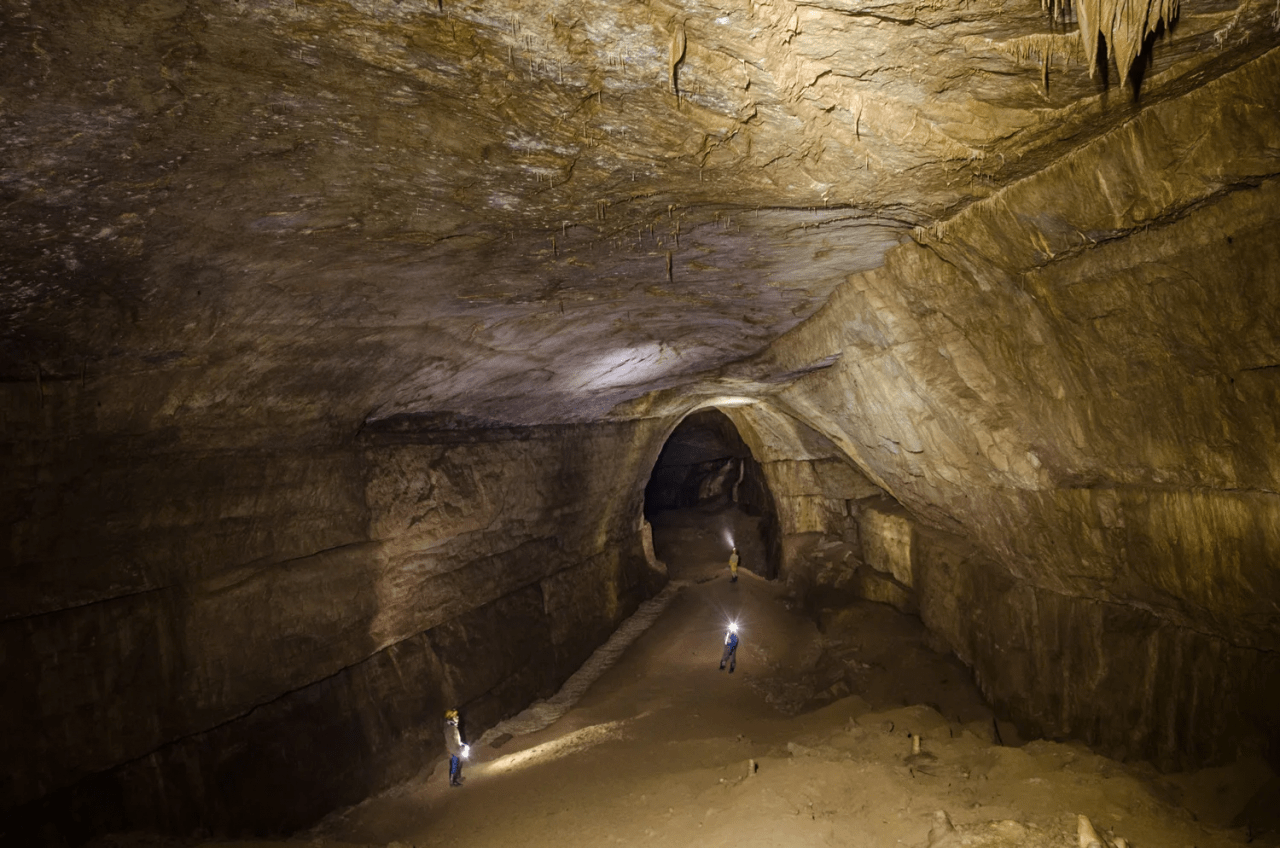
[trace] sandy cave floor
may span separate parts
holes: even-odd
[[[1124,764],[1093,753],[1082,745],[1019,740],[1011,724],[996,725],[962,664],[929,649],[920,621],[879,604],[861,603],[828,623],[824,632],[786,602],[785,587],[747,572],[735,585],[728,581],[722,528],[744,517],[688,511],[655,519],[655,543],[680,586],[661,615],[560,719],[541,731],[474,747],[463,788],[449,789],[444,754],[417,779],[338,813],[293,840],[202,844],[246,848],[376,846],[500,846],[510,848],[625,845],[682,846],[1077,846],[1077,815],[1086,814],[1103,838],[1123,837],[1133,848],[1207,848],[1246,844],[1251,834],[1228,825],[1259,788],[1276,777],[1261,759],[1183,775],[1160,775],[1146,764]],[[736,674],[717,671],[726,620],[736,617],[743,632]],[[1274,832],[1253,839],[1252,845],[1280,845]],[[945,834],[936,811],[945,811],[956,831]],[[913,755],[911,733],[921,736],[921,754]]]

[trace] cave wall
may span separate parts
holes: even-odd
[[[451,435],[425,435],[446,443],[426,443],[422,434],[397,432],[372,435],[365,451],[370,466],[369,504],[373,514],[372,534],[380,543],[379,613],[370,627],[380,641],[393,641],[454,619],[459,613],[517,593],[534,592],[536,625],[516,627],[498,644],[489,645],[469,627],[455,632],[456,647],[463,654],[487,651],[497,666],[474,662],[450,663],[445,694],[466,708],[472,731],[491,725],[515,705],[554,691],[642,600],[658,590],[665,577],[646,553],[642,536],[643,482],[659,448],[663,421],[622,424],[569,425],[477,431],[450,445]],[[528,676],[519,696],[502,696],[503,690]],[[505,659],[497,651],[516,652]]]
[[[765,403],[729,408],[728,414],[761,464],[763,486],[777,514],[776,544],[779,567],[776,576],[786,584],[790,593],[814,613],[821,605],[836,605],[853,597],[892,603],[905,611],[915,611],[914,597],[898,583],[889,558],[884,555],[876,523],[880,515],[903,512],[884,490],[871,481],[834,443],[802,422]],[[862,530],[865,525],[874,529],[869,537]]]
[[[1238,646],[1220,637],[1175,625],[1139,606],[1063,594],[1014,578],[967,543],[927,527],[913,526],[909,542],[921,617],[975,672],[975,679],[986,697],[1030,735],[1080,739],[1121,759],[1144,759],[1165,770],[1190,769],[1247,755],[1275,753],[1276,716],[1280,714],[1280,662],[1275,653]]]
[[[856,598],[884,603],[924,619],[939,649],[951,651],[972,668],[983,695],[1029,737],[1077,738],[1120,757],[1147,759],[1168,770],[1193,767],[1269,747],[1268,731],[1280,710],[1280,665],[1274,653],[1241,648],[1220,638],[1168,623],[1149,611],[1130,605],[1064,595],[1017,578],[971,541],[924,524],[870,480],[829,440],[788,415],[763,404],[733,412],[753,452],[761,457],[778,511],[785,554],[781,576],[791,593],[815,618]]]
[[[776,406],[824,434],[924,526],[968,541],[981,554],[948,581],[916,576],[932,589],[920,612],[971,663],[990,694],[1045,730],[1097,739],[1116,750],[1152,754],[1167,764],[1221,759],[1232,753],[1241,733],[1203,716],[1279,716],[1273,655],[1280,642],[1280,448],[1275,410],[1280,407],[1280,241],[1280,103],[1275,83],[1280,55],[1274,52],[1182,96],[1151,104],[1130,122],[890,253],[885,268],[851,277],[818,314],[774,345],[765,360],[778,370],[812,371],[772,398]],[[1280,730],[1272,719],[1252,722],[1249,734],[1277,761]],[[1137,696],[1113,694],[1118,669],[1145,683]],[[1071,653],[1066,674],[1032,674],[1053,667],[1054,652]],[[960,619],[941,616],[940,596],[965,613]]]
[[[3,734],[5,770],[0,793],[6,807],[36,799],[86,776],[145,755],[163,744],[220,724],[282,693],[334,674],[373,650],[361,620],[369,614],[369,599],[359,593],[368,546],[359,459],[353,453],[319,446],[237,451],[192,449],[172,433],[169,438],[71,438],[11,443],[6,470],[14,486],[4,554],[4,619],[0,626],[0,648],[8,681],[1,696],[6,727],[22,729]]]
[[[861,470],[836,444],[812,428],[765,402],[733,410],[733,417],[755,455],[761,456],[767,487],[777,507],[781,554],[779,575],[792,595],[817,619],[822,609],[838,607],[854,598],[891,604],[904,613],[915,614],[919,611],[910,541],[914,525],[909,513]]]
[[[7,680],[0,694],[0,759],[7,763],[0,789],[0,843],[59,844],[120,827],[235,833],[286,832],[420,770],[440,751],[440,715],[446,704],[461,707],[472,736],[557,686],[662,579],[642,549],[640,482],[619,492],[617,479],[642,481],[661,444],[651,424],[471,432],[387,428],[343,441],[228,447],[178,430],[138,437],[79,434],[38,438],[36,431],[10,427],[3,471],[18,484],[7,492],[0,653]],[[31,399],[6,397],[11,424]]]

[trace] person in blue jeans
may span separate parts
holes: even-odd
[[[461,771],[462,761],[467,755],[469,746],[462,742],[459,726],[459,714],[457,710],[450,709],[445,714],[445,726],[444,731],[446,747],[450,755],[450,786],[455,787],[461,786],[463,782]]]
[[[726,635],[724,645],[724,649],[719,666],[719,670],[724,670],[727,662],[729,672],[733,674],[736,664],[736,652],[739,642],[736,622],[729,624],[729,629]]]

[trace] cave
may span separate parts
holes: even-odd
[[[693,412],[676,426],[664,445],[645,488],[644,511],[646,520],[654,527],[654,552],[659,560],[673,559],[667,542],[660,542],[656,526],[667,523],[666,512],[679,511],[690,513],[683,518],[721,541],[719,557],[727,563],[730,550],[740,549],[742,567],[770,580],[778,576],[781,553],[781,537],[776,506],[764,471],[728,416],[714,408]]]
[[[81,4],[9,0],[0,5],[0,756],[0,845],[64,847],[139,833],[163,840],[290,837],[412,785],[441,760],[443,711],[458,708],[478,754],[471,785],[445,800],[464,812],[518,747],[588,752],[584,723],[609,714],[608,690],[645,699],[644,674],[700,699],[691,662],[723,637],[725,521],[755,533],[739,594],[772,629],[767,650],[744,629],[741,670],[705,684],[772,742],[689,740],[679,754],[750,761],[752,778],[688,762],[684,798],[701,774],[721,792],[774,792],[756,807],[813,827],[859,807],[797,798],[774,775],[808,761],[834,786],[861,773],[850,738],[895,759],[880,784],[921,788],[964,743],[973,762],[1079,762],[1153,786],[1151,804],[1200,804],[1197,845],[1280,837],[1265,818],[1280,788],[1280,16],[1273,0],[900,1],[652,0],[154,0]],[[886,841],[1047,845],[1076,823],[977,794],[948,812],[896,806]],[[566,720],[563,740],[499,729],[558,697],[607,650],[619,669]],[[976,700],[869,682],[876,669],[892,677],[888,633],[899,633],[914,674],[973,687]],[[691,799],[617,839],[681,821]],[[594,785],[650,797],[603,767]],[[1094,842],[1115,847],[1125,822],[1107,819]],[[954,766],[947,779],[976,786],[978,768]]]

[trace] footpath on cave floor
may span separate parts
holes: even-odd
[[[683,846],[1077,846],[1077,816],[1086,815],[1104,839],[1124,838],[1134,848],[1212,848],[1246,843],[1246,830],[1225,827],[1256,790],[1274,776],[1261,761],[1180,776],[1159,776],[1147,766],[1121,764],[1075,744],[1015,740],[1012,726],[999,723],[1003,744],[996,744],[993,720],[961,664],[928,648],[920,622],[879,604],[857,603],[820,632],[812,621],[789,607],[784,586],[746,572],[735,585],[728,581],[721,530],[726,517],[692,511],[655,523],[656,538],[680,587],[662,614],[558,720],[537,732],[474,748],[464,788],[449,789],[445,757],[424,765],[421,777],[333,816],[290,842],[233,843],[241,848],[279,846],[494,846],[526,848],[626,845]],[[726,620],[737,618],[742,634],[737,673],[717,671]],[[921,736],[921,754],[913,754],[911,733]],[[936,811],[944,811],[955,829],[948,829]]]
[[[464,788],[449,789],[443,756],[429,775],[331,818],[311,836],[360,844],[416,846],[520,846],[526,848],[617,845],[712,846],[1077,846],[1078,815],[1087,815],[1101,836],[1122,837],[1138,848],[1243,844],[1245,831],[1221,829],[1269,775],[1266,766],[1205,772],[1180,782],[1093,754],[1084,746],[1043,742],[997,745],[992,718],[961,663],[927,649],[919,621],[878,604],[859,603],[824,632],[788,605],[784,586],[747,572],[733,585],[724,566],[723,515],[688,512],[655,521],[656,541],[675,579],[686,582],[663,613],[561,719],[539,732],[475,749]],[[742,635],[736,674],[717,670],[726,621],[737,618]],[[1199,794],[1213,796],[1193,812],[1175,801]],[[938,810],[945,811],[956,832],[935,823]],[[1014,742],[1012,727],[1000,723],[1004,743]],[[921,736],[921,754],[914,755],[910,733]]]

